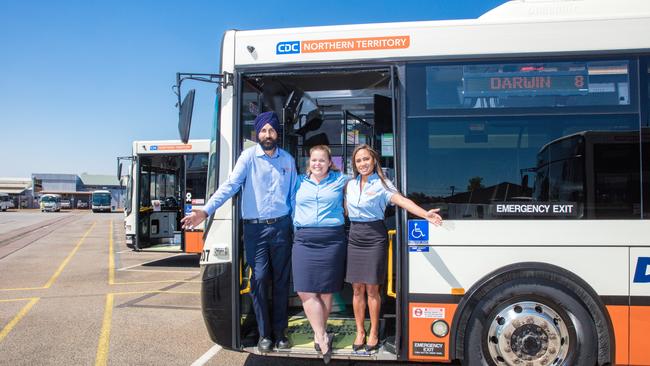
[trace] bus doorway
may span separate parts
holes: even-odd
[[[381,156],[380,163],[387,177],[394,182],[396,175],[394,122],[395,76],[390,66],[384,68],[305,71],[268,74],[264,73],[246,74],[241,75],[240,145],[242,149],[257,141],[253,124],[256,114],[271,110],[279,114],[283,124],[280,145],[295,158],[299,175],[306,172],[310,148],[317,145],[328,145],[332,152],[332,162],[345,174],[353,176],[352,155],[354,148],[364,143],[372,146]],[[333,308],[328,323],[328,331],[335,333],[333,353],[340,358],[379,359],[396,359],[398,351],[395,338],[399,336],[399,310],[396,303],[395,285],[398,281],[399,255],[397,250],[392,250],[393,258],[385,258],[391,265],[385,283],[381,286],[382,300],[380,320],[380,341],[383,346],[377,351],[368,352],[364,350],[353,352],[352,347],[356,332],[352,301],[352,289],[350,284],[346,283],[343,290],[334,296]],[[299,298],[290,286],[288,337],[291,343],[291,349],[276,352],[280,354],[293,353],[305,357],[317,357],[313,343],[313,334]],[[241,317],[240,330],[241,348],[257,354],[258,333],[248,287],[249,270],[240,235],[238,250],[241,279],[239,308]],[[386,226],[390,229],[395,228],[395,211],[390,208],[386,214]],[[243,230],[240,221],[236,220],[234,225],[238,225],[240,234]],[[369,318],[366,314],[366,330],[370,327]]]
[[[201,208],[205,203],[208,160],[208,140],[193,140],[185,144],[175,141],[134,141],[131,169],[127,189],[127,200],[125,210],[126,245],[135,250],[190,253],[201,253],[203,246],[203,227],[192,230],[182,230],[180,221],[186,211],[190,211],[194,208]]]

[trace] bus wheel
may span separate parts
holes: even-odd
[[[537,366],[576,365],[596,365],[598,349],[597,333],[593,319],[580,301],[567,290],[552,283],[527,279],[519,279],[498,286],[481,299],[470,317],[466,330],[463,365],[533,365]]]

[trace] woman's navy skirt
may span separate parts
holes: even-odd
[[[296,228],[294,232],[294,244],[292,250],[292,269],[294,289],[297,292],[326,293],[333,293],[338,292],[342,289],[345,269],[345,260],[347,251],[344,225],[333,227],[310,227]]]

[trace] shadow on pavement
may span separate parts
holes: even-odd
[[[189,254],[185,255],[180,255],[162,259],[144,264],[141,266],[146,267],[156,267],[187,268],[200,268],[199,261],[200,257],[196,254]]]

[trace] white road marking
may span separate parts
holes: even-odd
[[[222,348],[222,347],[217,344],[216,344],[212,347],[204,354],[198,359],[191,364],[191,366],[202,366],[206,363],[219,352]]]
[[[145,262],[126,267],[123,267],[116,270],[121,271],[129,270],[136,267],[141,266],[155,262],[167,259],[173,258],[184,254],[178,254],[173,256],[162,258],[153,259]]]
[[[175,273],[197,274],[198,274],[202,273],[199,271],[194,271],[174,270],[148,270],[128,269],[120,269],[118,271],[140,272],[146,272]]]

